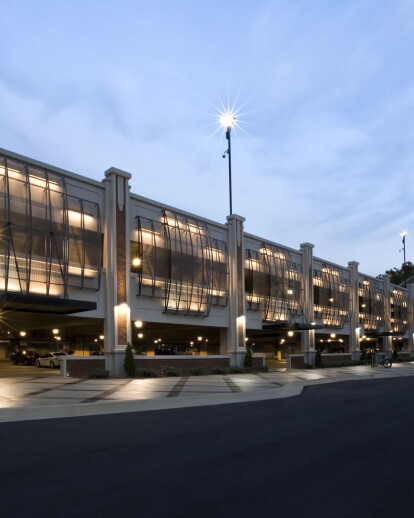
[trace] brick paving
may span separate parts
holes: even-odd
[[[136,401],[171,398],[178,399],[193,397],[211,397],[236,394],[262,394],[267,398],[270,394],[292,383],[305,385],[338,381],[357,380],[414,375],[414,362],[394,364],[390,370],[379,367],[360,366],[306,370],[282,370],[256,374],[236,374],[136,379],[113,379],[103,380],[64,378],[56,371],[31,367],[5,365],[0,365],[0,416],[3,409],[70,405],[77,404],[86,405],[99,402]]]

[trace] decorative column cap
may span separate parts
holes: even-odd
[[[227,221],[236,220],[237,220],[243,223],[246,219],[245,218],[241,216],[236,214],[233,214],[226,217]]]
[[[131,174],[129,173],[114,167],[112,167],[105,171],[105,176],[107,177],[111,175],[112,174],[123,177],[129,180],[130,178],[131,180]]]
[[[349,263],[348,261],[348,266],[358,267],[360,263],[356,261],[350,261]]]
[[[311,243],[307,242],[300,244],[301,249],[308,248],[314,248],[315,245]]]

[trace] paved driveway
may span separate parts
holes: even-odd
[[[29,418],[71,415],[85,415],[95,413],[117,412],[131,410],[131,406],[116,406],[116,403],[134,402],[133,410],[205,405],[285,397],[299,394],[304,386],[330,382],[411,376],[414,374],[414,362],[396,364],[390,369],[361,366],[338,368],[280,371],[256,374],[240,374],[142,379],[119,378],[104,380],[65,378],[53,370],[21,366],[11,366],[20,371],[17,376],[3,375],[0,371],[0,421],[10,420],[12,415],[19,415],[10,411],[20,409],[28,409],[32,411]],[[50,412],[40,411],[47,408]]]

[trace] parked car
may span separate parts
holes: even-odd
[[[15,365],[22,363],[25,365],[34,365],[39,357],[40,355],[35,351],[28,351],[25,350],[21,351],[17,351],[13,352],[10,356],[10,359],[13,363]]]
[[[37,367],[41,368],[42,367],[46,367],[55,368],[60,367],[60,357],[66,355],[66,353],[62,352],[50,352],[52,353],[47,353],[37,359],[36,362]]]

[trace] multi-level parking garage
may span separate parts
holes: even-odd
[[[40,353],[59,351],[73,353],[73,358],[86,360],[91,354],[101,352],[113,374],[122,371],[123,352],[128,342],[134,346],[137,361],[150,358],[161,361],[173,357],[179,362],[191,358],[242,363],[248,345],[258,355],[285,360],[294,365],[313,362],[318,347],[330,361],[359,359],[361,348],[389,350],[396,346],[405,356],[411,356],[413,349],[412,311],[414,298],[412,290],[391,285],[388,276],[373,278],[358,271],[357,261],[341,266],[313,256],[313,244],[305,243],[297,250],[243,232],[243,217],[231,215],[223,225],[130,193],[128,173],[112,168],[106,171],[101,183],[6,151],[0,150],[0,359],[7,360],[12,351],[22,349],[35,350]]]

